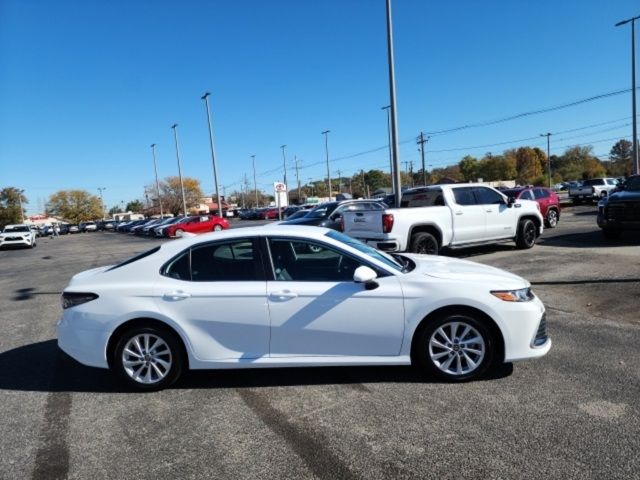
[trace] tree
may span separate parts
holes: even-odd
[[[46,211],[48,215],[53,215],[64,219],[72,223],[78,223],[83,221],[94,220],[102,217],[102,204],[99,197],[90,194],[86,191],[82,190],[62,190],[52,194],[49,198],[48,205]]]
[[[125,209],[127,212],[140,213],[143,209],[144,211],[144,206],[142,202],[140,200],[136,199],[127,203]]]
[[[625,139],[621,139],[612,147],[609,155],[610,163],[609,173],[613,176],[628,176],[633,172],[632,155],[632,142]]]
[[[108,213],[112,218],[114,214],[122,213],[122,211],[120,207],[119,206],[115,206],[111,208],[110,208],[108,212]]]
[[[516,168],[516,181],[522,185],[535,184],[545,173],[546,155],[540,148],[521,147],[515,150]]]
[[[567,149],[562,156],[558,157],[556,173],[559,173],[563,179],[568,180],[585,179],[603,176],[606,174],[606,170],[602,164],[592,153],[594,147],[588,146],[575,146]]]
[[[476,158],[469,155],[464,156],[458,164],[459,165],[459,169],[462,176],[465,181],[476,181],[478,177],[478,161]]]
[[[10,224],[21,223],[24,215],[24,204],[28,203],[27,199],[20,190],[14,187],[4,187],[0,192],[0,226],[2,229],[5,225]],[[20,202],[23,206],[23,211],[20,210]]]
[[[174,215],[183,214],[183,201],[180,180],[178,176],[169,176],[160,182],[160,190],[163,201],[163,206]],[[190,207],[198,204],[203,195],[200,185],[200,181],[194,178],[187,177],[183,177],[184,190],[187,209]]]

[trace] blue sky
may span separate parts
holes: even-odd
[[[96,194],[102,186],[107,207],[141,197],[144,185],[154,181],[150,143],[156,143],[160,177],[178,174],[171,125],[178,122],[184,174],[201,179],[204,191],[214,190],[202,93],[210,90],[221,185],[230,193],[244,174],[252,176],[250,155],[256,154],[259,187],[266,188],[281,177],[282,160],[280,145],[287,144],[289,185],[294,186],[293,155],[299,157],[301,182],[325,177],[323,130],[329,129],[330,158],[338,159],[387,145],[386,114],[380,108],[388,103],[384,0],[265,1],[251,0],[170,1],[0,0],[0,186],[23,187],[30,201],[28,212],[38,212],[50,194],[60,189],[81,188]],[[630,27],[614,28],[616,21],[640,14],[640,7],[634,1],[459,1],[393,0],[399,131],[402,161],[419,162],[420,155],[412,139],[419,134],[539,109],[630,87]],[[630,93],[540,115],[433,137],[427,147],[427,164],[436,167],[457,162],[465,153],[478,156],[523,144],[546,146],[545,138],[493,147],[467,148],[599,125],[552,136],[552,153],[560,153],[569,145],[593,142],[595,154],[606,156],[615,138],[630,137]],[[331,162],[332,176],[388,166],[388,152],[384,150]]]

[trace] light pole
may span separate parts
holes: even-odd
[[[253,170],[254,186],[255,198],[256,204],[256,208],[260,207],[259,206],[258,197],[257,183],[256,176],[255,159],[256,155],[251,155],[252,161]]]
[[[294,155],[294,159],[296,175],[296,179],[298,196],[298,203],[301,203],[301,186],[299,176],[298,160],[296,155]]]
[[[550,152],[550,136],[553,134],[548,132],[545,134],[540,134],[540,136],[545,137],[547,137],[547,156],[548,178],[549,176],[548,185],[550,189],[552,185],[551,174]]]
[[[632,154],[633,170],[635,174],[640,173],[640,167],[638,154],[637,131],[636,99],[635,51],[635,20],[640,19],[640,15],[632,18],[618,22],[615,26],[617,27],[630,22],[632,27],[631,45],[632,67],[632,96],[633,144],[633,152]]]
[[[390,111],[390,105],[385,106],[380,108],[386,111],[387,117],[387,122],[388,144],[389,157],[390,167],[390,179],[393,186],[393,160],[391,142],[391,134]]]
[[[328,195],[330,201],[331,199],[332,194],[331,187],[331,180],[329,160],[328,141],[328,133],[330,133],[330,130],[328,130],[321,132],[325,137],[325,143],[326,161],[327,173]]]
[[[156,183],[157,195],[159,203],[160,211],[161,218],[164,218],[163,211],[163,206],[161,197],[160,192],[158,176],[155,150],[156,144],[151,144],[151,146],[153,158],[155,177]]]
[[[218,214],[221,219],[223,216],[221,201],[219,191],[217,169],[217,165],[214,144],[213,134],[212,123],[208,98],[211,94],[207,92],[200,98],[205,101],[207,115],[209,136],[211,153],[212,159],[214,182],[216,198],[218,209]]]
[[[100,192],[101,208],[102,216],[102,220],[104,220],[105,214],[104,216],[105,210],[103,198],[103,191],[106,190],[106,187],[99,187],[96,189]]]
[[[286,188],[287,206],[289,203],[289,188],[287,182],[287,172],[286,155],[285,151],[286,147],[286,145],[281,145],[282,152],[283,156],[283,169],[284,173],[283,182],[285,184]]]
[[[420,145],[422,167],[423,184],[425,187],[427,183],[426,179],[425,158],[425,145],[430,138],[429,136],[425,137],[423,132],[420,132],[420,135],[416,142]]]
[[[15,189],[17,190],[19,206],[20,210],[21,219],[21,223],[24,224],[25,220],[24,216],[24,212],[21,198],[24,192],[24,189]]]
[[[177,132],[177,128],[178,124],[174,124],[171,128],[173,129],[176,149],[176,154],[178,166],[179,179],[180,183],[182,197],[183,207],[183,211],[185,218],[187,215],[186,198],[185,196],[183,180],[181,168],[181,163],[179,149],[178,137]]]
[[[395,78],[394,64],[393,41],[392,17],[391,6],[391,0],[386,0],[387,45],[388,55],[389,82],[390,98],[391,124],[392,153],[394,169],[393,181],[393,185],[395,197],[395,206],[401,205],[401,186],[400,163],[398,136],[396,99]]]

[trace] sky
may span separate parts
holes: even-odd
[[[0,187],[13,186],[26,190],[28,214],[41,212],[49,195],[60,189],[84,189],[95,195],[102,187],[106,208],[144,196],[144,186],[154,182],[151,144],[155,142],[159,177],[178,174],[172,125],[177,123],[183,175],[200,179],[204,192],[212,193],[214,184],[203,93],[209,91],[220,183],[226,194],[238,189],[245,173],[253,185],[251,155],[255,155],[258,189],[273,190],[273,182],[283,180],[282,144],[286,144],[288,184],[295,189],[294,155],[298,160],[301,184],[326,178],[324,130],[328,130],[331,177],[377,168],[389,171],[387,116],[381,108],[389,103],[385,0],[221,0],[172,2],[161,0],[0,0]],[[616,22],[640,14],[640,5],[632,0],[451,1],[392,0],[400,160],[420,169],[420,154],[414,140],[421,131],[432,132],[496,120],[631,88],[631,25],[615,28]],[[551,132],[551,153],[561,154],[569,145],[593,144],[594,153],[604,159],[617,139],[631,137],[631,95],[627,92],[548,112],[431,136],[426,149],[427,169],[455,164],[465,155],[481,156],[521,145],[547,147],[541,133]]]

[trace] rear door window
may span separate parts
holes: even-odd
[[[463,187],[461,188],[454,188],[453,191],[455,200],[458,205],[465,206],[476,205],[476,199],[473,192],[474,188],[472,187]]]
[[[539,188],[535,188],[537,189],[534,189],[534,195],[535,199],[541,199],[548,198],[550,194],[549,193],[547,190]]]

